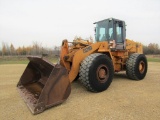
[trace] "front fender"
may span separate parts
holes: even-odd
[[[98,52],[104,52],[109,51],[108,47],[106,51],[106,48],[105,51],[99,51],[99,48],[104,44],[108,44],[105,42],[97,42],[99,43],[95,43],[88,46],[82,49],[80,49],[75,53],[72,61],[72,65],[71,69],[69,73],[69,78],[70,82],[74,81],[74,80],[78,74],[80,67],[81,62],[88,56],[93,53]]]

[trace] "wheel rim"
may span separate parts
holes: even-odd
[[[100,65],[97,69],[97,73],[96,71],[97,75],[97,78],[100,83],[105,83],[108,79],[109,75],[109,71],[107,66],[103,65]]]
[[[143,73],[145,69],[145,64],[142,60],[139,64],[139,69],[140,73]]]

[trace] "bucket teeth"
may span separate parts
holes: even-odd
[[[25,88],[21,86],[19,87],[21,91],[21,95],[22,93],[24,97],[25,96],[27,101],[28,101],[32,104],[36,104],[37,102],[37,97],[36,99],[37,95],[35,98],[35,93],[34,95]]]

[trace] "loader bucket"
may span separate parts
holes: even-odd
[[[67,99],[70,94],[71,90],[71,86],[69,80],[68,73],[66,69],[60,65],[54,65],[48,61],[39,57],[28,57],[28,58],[30,61],[20,79],[17,85],[18,91],[19,91],[21,96],[24,100],[33,114],[37,114],[52,106],[54,106],[61,103],[65,100]]]

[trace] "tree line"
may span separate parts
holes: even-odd
[[[151,43],[147,45],[143,45],[143,50],[144,54],[160,54],[160,48],[158,44],[156,43]]]
[[[40,43],[36,42],[33,42],[33,45],[29,46],[20,46],[17,48],[16,49],[12,43],[9,45],[6,43],[2,43],[2,48],[0,50],[0,56],[14,56],[29,55],[37,55],[48,54],[52,54],[56,55],[59,54],[60,49],[61,48],[56,46],[52,48],[47,48],[43,47]]]
[[[15,48],[13,44],[8,45],[7,43],[2,43],[2,48],[0,50],[0,56],[14,56],[29,55],[40,55],[44,54],[55,55],[59,55],[60,51],[60,46],[56,46],[52,48],[47,48],[43,47],[40,43],[37,42],[33,42],[33,45],[29,46],[21,46],[17,48]],[[151,43],[147,45],[143,45],[143,50],[144,54],[160,54],[160,48],[158,44],[154,43]]]

